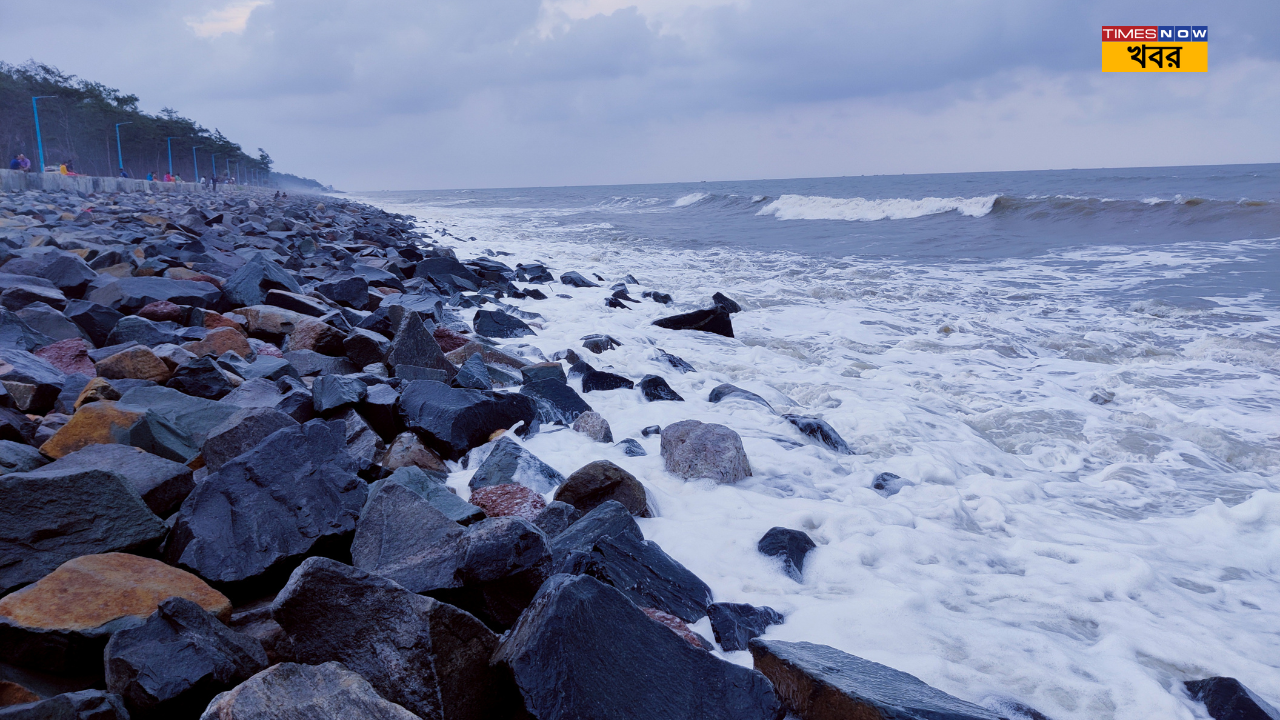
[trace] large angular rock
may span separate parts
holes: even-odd
[[[319,414],[325,414],[357,404],[367,396],[368,386],[360,379],[356,377],[337,375],[325,375],[316,379],[311,389],[315,411]]]
[[[645,375],[639,384],[643,396],[648,402],[661,401],[684,401],[683,397],[670,387],[666,380],[660,376],[654,375]]]
[[[31,327],[17,314],[5,308],[0,308],[0,346],[11,347],[30,352],[54,342],[53,338]]]
[[[512,698],[509,684],[488,662],[497,646],[497,637],[474,617],[447,604],[412,593],[389,580],[328,559],[312,558],[300,565],[273,603],[272,614],[292,643],[295,659],[314,664],[336,661],[366,678],[383,697],[398,703],[423,718],[484,720],[508,711]]]
[[[346,356],[356,365],[360,367],[365,367],[371,364],[384,362],[392,344],[386,337],[378,333],[360,328],[353,328],[343,341],[343,345]]]
[[[175,304],[204,308],[214,308],[222,299],[222,290],[206,282],[170,279],[159,277],[123,277],[89,293],[86,300],[124,313],[132,313],[153,302],[164,300]]]
[[[599,287],[599,285],[589,280],[576,271],[570,271],[561,275],[560,279],[563,284],[578,288]]]
[[[519,435],[536,431],[537,403],[530,397],[518,394],[451,388],[443,383],[428,380],[411,382],[403,387],[400,399],[400,410],[406,426],[416,431],[428,446],[445,459],[458,460],[473,448],[485,444],[496,431],[509,429],[518,423],[523,423]]]
[[[706,608],[712,601],[711,589],[695,575],[664,552],[656,543],[640,539],[638,531],[597,538],[589,550],[573,552],[557,567],[557,571],[589,575],[618,589],[639,607],[650,607],[669,613],[687,622],[695,622],[706,615]]]
[[[458,371],[451,383],[454,387],[469,388],[484,390],[492,390],[494,386],[493,380],[479,352],[475,353],[459,367]]]
[[[101,347],[107,344],[107,338],[118,321],[124,317],[123,313],[100,304],[84,301],[71,301],[63,314],[82,329],[95,346]]]
[[[257,254],[228,278],[223,286],[223,292],[231,303],[237,306],[255,306],[264,304],[267,292],[273,289],[301,294],[302,290],[293,275],[275,263],[268,260],[261,254]]]
[[[343,551],[355,529],[356,519],[368,493],[365,483],[355,473],[355,462],[345,451],[345,430],[341,424],[314,420],[299,427],[282,429],[272,434],[252,450],[224,464],[220,470],[198,485],[179,510],[165,549],[167,561],[191,571],[231,593],[250,593],[278,581],[308,555]]]
[[[384,455],[380,463],[386,470],[396,470],[401,468],[412,467],[421,468],[430,472],[447,474],[448,470],[436,453],[425,446],[413,432],[404,432],[396,436]]]
[[[287,351],[312,351],[328,356],[343,356],[345,352],[344,343],[345,335],[338,329],[316,318],[306,317],[297,323],[293,331],[288,335]]]
[[[444,484],[446,477],[444,473],[431,473],[416,467],[405,467],[397,470],[387,477],[374,482],[370,487],[370,502],[382,486],[393,484],[403,485],[435,507],[451,520],[465,526],[484,519],[485,515],[482,510],[461,498]],[[366,510],[369,506],[367,501]]]
[[[543,720],[594,717],[645,720],[777,720],[780,705],[769,682],[760,673],[727,662],[694,647],[637,608],[618,591],[588,577],[559,575],[548,580],[514,628],[505,636],[492,661],[510,672],[530,714]]]
[[[157,544],[164,534],[163,524],[121,475],[106,469],[47,471],[43,469],[0,476],[0,595],[37,580],[67,560],[87,554],[144,548]]]
[[[80,297],[87,290],[91,283],[98,279],[98,274],[78,255],[68,252],[59,252],[41,266],[37,273],[41,277],[47,280],[69,297]]]
[[[130,720],[130,716],[122,698],[117,695],[98,690],[85,690],[60,694],[53,697],[24,704],[0,708],[0,720]]]
[[[754,638],[749,644],[756,668],[771,680],[786,710],[804,720],[815,720],[838,717],[861,718],[891,718],[905,720],[1000,720],[999,715],[933,688],[912,675],[821,645],[805,642],[787,642]]]
[[[392,367],[400,365],[414,366],[445,371],[449,379],[456,375],[456,368],[445,356],[433,334],[416,314],[410,312],[397,330],[386,357],[386,363]]]
[[[562,380],[549,378],[528,382],[521,387],[520,393],[535,398],[538,402],[539,421],[551,424],[572,425],[582,413],[592,412],[592,407],[568,385]]]
[[[555,535],[551,543],[553,559],[558,568],[569,555],[576,552],[588,553],[598,540],[602,538],[624,535],[638,541],[643,541],[643,535],[638,525],[627,509],[616,501],[606,501],[590,512],[583,515],[565,530]]]
[[[546,503],[541,494],[525,486],[513,483],[506,483],[473,489],[469,501],[480,508],[489,517],[519,517],[533,522],[546,507]]]
[[[558,501],[553,501],[545,507],[534,520],[534,525],[540,529],[550,538],[554,538],[566,530],[575,522],[582,517],[582,513],[571,505]]]
[[[284,662],[260,673],[233,689],[216,696],[201,716],[201,720],[421,720],[419,716],[381,697],[367,680],[335,661],[314,666]]]
[[[524,383],[532,383],[540,380],[551,379],[557,380],[562,383],[566,382],[566,378],[563,366],[559,361],[538,363],[521,368],[522,379]]]
[[[44,303],[60,310],[66,307],[67,299],[63,293],[45,280],[27,276],[17,283],[7,279],[0,285],[0,305],[10,310],[19,310],[33,303]]]
[[[803,582],[803,568],[807,554],[817,546],[804,531],[780,527],[773,527],[758,541],[758,551],[767,556],[779,558],[785,572],[797,582]]]
[[[474,489],[508,483],[514,483],[522,485],[540,493],[550,492],[565,481],[564,476],[543,462],[519,444],[507,437],[501,437],[496,442],[488,456],[476,471],[469,482],[469,488]]]
[[[28,352],[10,348],[0,348],[0,380],[19,403],[19,408],[30,413],[43,414],[52,408],[66,380],[66,375],[47,361]],[[25,391],[20,399],[16,396],[23,385]]]
[[[126,316],[119,321],[108,336],[107,341],[108,345],[123,344],[133,342],[148,346],[178,342],[178,336],[171,328],[139,316]]]
[[[7,661],[48,672],[101,674],[103,650],[112,632],[141,624],[168,597],[182,597],[225,620],[230,618],[231,602],[193,575],[160,562],[130,554],[108,553],[79,556],[66,562],[33,584],[0,600],[0,653]]]
[[[141,717],[193,717],[205,708],[214,695],[237,685],[268,666],[267,654],[258,640],[229,629],[196,603],[180,597],[165,599],[142,625],[117,631],[108,643],[105,652],[105,677],[107,689],[123,697],[129,708]]]
[[[135,345],[109,356],[98,363],[96,371],[99,376],[109,379],[133,379],[146,380],[162,384],[171,377],[170,367],[150,348],[142,345]]]
[[[475,332],[480,335],[492,338],[517,338],[536,334],[526,323],[515,316],[502,312],[478,310],[474,318]]]
[[[238,383],[233,381],[227,371],[221,368],[214,357],[204,356],[189,361],[175,368],[169,380],[165,383],[166,387],[177,390],[187,395],[212,400],[220,399],[232,391]]]
[[[1183,682],[1185,687],[1192,698],[1203,703],[1211,718],[1215,720],[1280,720],[1280,712],[1237,680],[1229,677],[1211,677],[1207,679]]]
[[[661,433],[661,454],[667,471],[684,478],[710,478],[721,484],[735,483],[752,475],[750,466],[738,434],[725,426],[692,420],[686,420],[666,426]]]
[[[44,454],[56,459],[94,444],[115,444],[130,445],[167,459],[183,463],[188,462],[198,454],[198,448],[188,434],[148,408],[119,401],[100,400],[80,406],[69,422],[62,426],[40,449]]]
[[[107,469],[124,477],[129,484],[142,498],[149,509],[159,516],[165,517],[173,513],[195,486],[191,469],[182,463],[172,461],[132,446],[117,444],[95,444],[66,455],[43,468],[48,471]]]
[[[461,543],[462,557],[457,573],[460,588],[444,588],[431,594],[469,612],[499,631],[512,625],[535,596],[539,588],[551,573],[551,555],[544,533],[526,519],[515,517],[492,517],[469,527]]]
[[[583,394],[595,391],[604,391],[616,389],[630,389],[634,387],[634,383],[626,378],[616,374],[588,368],[582,378]]]
[[[88,355],[89,345],[81,338],[77,337],[58,341],[36,350],[33,354],[51,364],[59,371],[68,375],[76,374],[85,375],[91,377],[98,373],[93,362]]]
[[[159,415],[188,436],[196,448],[203,445],[210,431],[236,412],[238,408],[234,405],[188,395],[174,389],[158,386],[132,388],[124,392],[120,399],[121,404],[142,406]]]
[[[746,651],[750,640],[763,634],[770,625],[783,623],[783,616],[771,607],[757,607],[742,603],[714,603],[707,607],[708,614],[716,640],[724,651]]]
[[[216,472],[227,462],[252,449],[277,430],[298,427],[299,423],[291,417],[276,409],[267,407],[252,407],[240,409],[211,430],[202,448],[205,465],[211,473]]]
[[[803,433],[834,452],[840,454],[849,455],[854,454],[846,442],[834,428],[820,418],[790,414],[784,414],[783,417]]]
[[[28,445],[7,440],[0,440],[0,475],[11,473],[32,471],[47,464],[48,460],[35,448]]]
[[[581,413],[572,423],[572,429],[589,437],[597,442],[612,443],[613,437],[610,426],[605,418],[597,412],[590,411]]]
[[[712,308],[696,310],[691,312],[663,318],[653,321],[652,325],[675,330],[696,330],[721,335],[730,338],[734,337],[734,333],[730,313],[722,307],[717,306]]]
[[[461,586],[458,571],[465,554],[459,544],[465,529],[444,512],[420,492],[396,481],[376,487],[363,509],[351,547],[352,562],[355,566],[394,581],[415,593]]]
[[[630,473],[608,460],[601,460],[590,463],[574,472],[556,491],[555,499],[569,504],[583,512],[589,512],[610,499],[619,502],[633,515],[640,517],[651,517],[643,484]]]
[[[237,329],[228,327],[220,327],[209,331],[203,339],[186,343],[181,347],[196,356],[210,355],[218,357],[227,352],[232,352],[244,359],[252,353],[250,345],[244,334]]]
[[[717,386],[709,394],[708,401],[712,403],[718,403],[725,400],[739,400],[756,403],[774,412],[774,408],[762,396],[730,384],[726,383]]]

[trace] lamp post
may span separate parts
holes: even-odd
[[[40,164],[39,171],[43,174],[45,165],[40,127],[38,115],[37,100],[56,97],[58,96],[33,96],[32,100],[33,106],[33,112],[35,119],[35,123],[39,160]]]
[[[216,159],[217,153],[212,153],[211,156],[212,176],[211,180],[216,181],[217,172],[216,163]]]
[[[169,174],[171,178],[173,175],[173,166],[172,155],[171,140],[182,136],[174,136],[170,137],[166,137],[167,148],[168,150],[168,154]]]
[[[200,182],[200,177],[198,171],[198,161],[197,157],[196,150],[203,146],[193,146],[192,150],[193,156],[193,182]]]
[[[117,148],[119,164],[119,169],[124,171],[119,127],[126,124],[132,124],[132,122],[115,123],[115,130],[117,138]]]

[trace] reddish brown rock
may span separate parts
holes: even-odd
[[[74,409],[78,410],[82,405],[103,400],[114,401],[120,398],[121,394],[104,379],[100,377],[96,377],[88,382],[77,398],[74,404]]]
[[[233,352],[241,357],[246,357],[252,353],[246,337],[238,330],[231,327],[221,327],[210,331],[203,340],[186,343],[181,347],[197,356],[210,355],[217,357],[228,351]]]
[[[185,314],[182,308],[171,302],[162,300],[147,304],[136,313],[139,317],[158,322],[168,321],[180,323],[185,322]]]
[[[289,334],[288,347],[289,351],[304,350],[311,350],[325,355],[338,356],[346,355],[343,343],[345,337],[343,333],[335,328],[321,321],[314,318],[303,316],[304,319],[298,321],[293,331]]]
[[[170,376],[169,368],[149,347],[138,345],[122,351],[100,361],[96,368],[98,375],[110,379],[134,379],[149,380],[159,383],[165,382]]]
[[[70,338],[46,346],[35,351],[34,355],[45,360],[64,373],[86,375],[91,377],[97,374],[94,363],[88,355],[89,345],[81,338]]]
[[[199,451],[187,437],[157,414],[143,407],[123,404],[106,399],[81,405],[71,419],[40,447],[40,451],[50,457],[57,459],[93,444],[128,444],[176,462],[188,463]]]
[[[486,364],[504,366],[519,370],[529,365],[527,361],[520,359],[474,341],[469,341],[464,345],[451,351],[446,351],[446,358],[455,365],[461,365],[475,353],[480,353],[483,360]]]
[[[508,516],[517,517],[532,522],[546,506],[545,500],[535,491],[525,486],[513,483],[477,488],[472,492],[469,502],[483,510],[489,518]]]
[[[709,649],[707,640],[691,630],[686,623],[675,616],[654,608],[645,607],[640,609],[649,617],[667,627],[691,645],[700,649]]]
[[[434,329],[433,334],[443,352],[447,353],[462,347],[468,343],[469,339],[460,333],[442,326],[438,326]]]
[[[5,707],[22,704],[36,702],[40,700],[40,696],[32,692],[26,688],[14,682],[0,681],[0,707]]]
[[[236,329],[241,329],[240,324],[229,318],[219,313],[206,310],[204,313],[202,323],[203,327],[210,330],[224,327]]]
[[[448,473],[448,469],[437,454],[425,446],[413,432],[404,432],[397,436],[384,455],[380,463],[386,470],[393,470],[404,467],[417,467],[431,472]]]

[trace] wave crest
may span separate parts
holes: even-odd
[[[943,198],[929,197],[917,200],[902,198],[869,200],[862,198],[836,198],[787,194],[781,196],[758,211],[756,215],[773,215],[780,220],[831,220],[864,221],[906,219],[954,211],[969,217],[982,217],[991,212],[998,195],[964,198]]]
[[[698,192],[700,193],[693,193],[680,197],[673,203],[673,207],[684,207],[692,205],[710,196],[706,193]]]

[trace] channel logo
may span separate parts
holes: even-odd
[[[1102,26],[1102,72],[1207,72],[1208,26]]]

